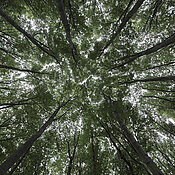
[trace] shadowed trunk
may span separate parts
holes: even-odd
[[[132,134],[123,122],[120,117],[118,113],[115,108],[114,109],[113,103],[110,97],[105,95],[104,93],[105,99],[106,99],[114,114],[118,123],[119,123],[120,127],[123,132],[125,136],[136,152],[140,158],[149,169],[152,173],[154,175],[163,175],[163,173],[161,171],[153,161],[147,154],[143,149],[140,144],[136,140]],[[108,101],[109,99],[109,103]]]
[[[7,160],[0,165],[0,175],[4,175],[13,165],[19,161],[20,161],[21,157],[23,157],[28,151],[32,146],[34,143],[41,135],[52,122],[54,121],[57,114],[61,108],[67,104],[70,100],[69,98],[69,100],[57,108],[51,116],[37,132],[32,136],[20,147],[8,158],[7,159]]]

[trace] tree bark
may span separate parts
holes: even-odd
[[[134,175],[133,168],[129,160],[127,160],[127,159],[120,149],[116,144],[112,137],[110,132],[108,128],[106,127],[105,126],[103,122],[99,119],[98,120],[100,123],[102,127],[103,127],[107,134],[111,142],[118,152],[121,159],[126,163],[127,167],[126,168],[128,169],[126,169],[129,174]]]
[[[125,62],[115,66],[111,69],[113,69],[117,68],[122,67],[125,65],[130,63],[134,61],[138,58],[145,55],[148,55],[157,51],[175,42],[175,33],[173,34],[168,38],[163,41],[164,42],[159,43],[152,47],[146,50],[140,52],[133,55],[127,56],[124,57],[119,59],[120,60],[122,60],[129,59],[129,60]]]
[[[59,62],[58,60],[53,53],[51,53],[52,51],[45,45],[39,41],[37,40],[28,33],[23,29],[13,20],[0,8],[0,15],[15,28],[20,32],[26,37],[35,45],[44,52],[48,54],[48,55],[52,57],[58,62]]]
[[[164,81],[175,81],[175,76],[167,76],[165,77],[154,77],[143,79],[138,79],[126,82],[121,82],[118,84],[130,84],[140,82],[148,82],[161,81],[159,82]]]
[[[100,56],[99,54],[99,58],[104,51],[106,49],[111,45],[115,38],[119,35],[122,30],[126,25],[127,23],[137,11],[142,4],[143,4],[144,0],[138,0],[134,6],[131,10],[131,12],[130,10],[126,16],[124,16],[124,17],[121,24],[120,25],[117,30],[111,37],[110,39],[101,51]]]
[[[73,166],[73,162],[75,155],[76,149],[78,144],[79,138],[79,136],[77,136],[77,140],[74,134],[74,146],[72,156],[71,154],[70,145],[70,141],[67,141],[68,145],[68,148],[69,162],[67,175],[71,175],[71,171]]]
[[[63,0],[54,0],[55,2],[55,4],[61,17],[61,20],[65,29],[66,33],[66,36],[67,40],[69,43],[71,50],[74,61],[77,62],[77,60],[75,58],[74,49],[75,49],[72,39],[70,31],[70,27],[67,17],[65,10],[64,4]]]
[[[145,97],[150,98],[154,98],[166,101],[173,103],[175,103],[175,101],[168,99],[156,96],[142,96]]]
[[[136,140],[129,130],[123,122],[120,117],[118,113],[115,108],[114,109],[113,103],[110,97],[107,96],[106,96],[105,96],[106,100],[108,99],[106,97],[110,100],[110,102],[108,102],[108,103],[112,110],[115,116],[118,123],[119,123],[120,127],[124,134],[127,139],[136,152],[140,158],[142,160],[152,173],[154,175],[163,175],[163,173],[161,171],[153,161],[147,154],[143,149],[141,146]]]
[[[25,155],[32,146],[37,139],[38,139],[50,124],[54,121],[57,114],[61,108],[67,104],[70,100],[70,98],[68,101],[58,107],[51,116],[37,132],[32,136],[20,147],[8,158],[7,159],[7,160],[0,165],[0,175],[4,175],[13,165],[19,161],[20,161],[21,157],[23,157],[23,155]]]
[[[26,69],[22,69],[10,66],[5,65],[1,65],[0,63],[0,69],[7,69],[14,70],[18,71],[32,73],[43,74],[47,74],[49,73],[44,73],[32,70]]]
[[[173,66],[175,66],[175,65],[173,65],[171,64],[175,64],[175,62],[173,61],[168,63],[167,63],[155,66],[145,69],[145,71],[153,69],[162,67],[171,65]]]
[[[94,138],[93,131],[91,128],[91,139],[92,151],[92,155],[93,169],[93,175],[96,175],[97,173],[97,164],[96,155],[94,143]]]
[[[157,91],[162,92],[175,93],[175,91],[171,90],[173,91],[169,90],[160,89],[148,88],[144,88],[143,86],[143,89],[151,91]]]

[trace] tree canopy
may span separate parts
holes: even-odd
[[[174,0],[100,0],[19,0],[0,0],[0,165],[0,175],[65,175],[152,175],[160,175],[167,174],[172,175],[175,170],[175,86],[175,46],[175,13]]]

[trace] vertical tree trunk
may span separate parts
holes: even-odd
[[[70,141],[67,141],[68,145],[68,148],[69,162],[67,175],[71,175],[71,171],[73,166],[73,162],[75,155],[76,150],[78,143],[79,139],[79,135],[78,135],[76,140],[76,137],[74,134],[74,146],[73,151],[71,156],[70,143]]]

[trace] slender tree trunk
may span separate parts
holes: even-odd
[[[170,65],[175,66],[175,65],[171,65],[174,64],[175,64],[175,62],[173,61],[165,64],[163,64],[159,65],[147,68],[146,70],[145,68],[146,71],[149,70],[161,67],[168,66]]]
[[[34,73],[41,74],[47,74],[49,73],[44,73],[32,70],[24,69],[22,69],[10,66],[5,65],[1,65],[0,63],[0,69],[3,68],[3,69],[7,69],[19,71],[24,72]]]
[[[48,46],[44,45],[44,44],[37,40],[28,33],[23,29],[14,21],[0,8],[0,15],[15,28],[20,32],[26,37],[35,45],[44,52],[48,54],[48,55],[52,57],[58,62],[58,60],[52,52]]]
[[[164,92],[175,93],[175,91],[171,90],[173,91],[169,90],[161,89],[147,88],[143,88],[145,87],[141,88],[147,90],[151,91],[155,91]]]
[[[131,10],[129,11],[127,15],[125,15],[121,23],[116,32],[112,35],[110,39],[102,50],[99,56],[101,56],[101,55],[105,49],[106,49],[111,45],[115,38],[119,35],[122,30],[126,25],[127,23],[137,11],[142,4],[143,4],[144,0],[138,0]],[[129,4],[130,6],[130,1]]]
[[[115,65],[112,69],[118,68],[119,67],[123,67],[125,65],[130,63],[131,62],[132,62],[138,58],[145,55],[148,55],[157,51],[175,42],[175,33],[173,34],[168,38],[162,42],[157,44],[154,46],[146,50],[140,52],[133,55],[127,56],[126,55],[125,57],[118,59],[122,61],[123,60],[128,59],[130,60],[126,61],[125,62],[118,65]]]
[[[92,151],[92,155],[93,169],[93,174],[96,175],[97,173],[97,168],[96,155],[94,145],[94,139],[93,130],[91,130],[91,139]]]
[[[61,20],[65,29],[66,33],[66,37],[68,42],[69,42],[70,47],[74,61],[77,62],[77,60],[75,58],[74,49],[75,49],[72,39],[71,35],[69,21],[68,23],[67,16],[65,10],[65,6],[63,0],[54,0],[56,6],[61,17]],[[76,49],[75,52],[76,54]]]
[[[175,76],[167,76],[165,77],[154,77],[143,79],[138,79],[126,82],[120,82],[120,84],[130,84],[140,82],[147,82],[162,81],[175,81]]]
[[[109,130],[107,127],[105,127],[104,123],[102,121],[98,120],[99,121],[101,125],[104,129],[108,135],[109,138],[111,142],[118,152],[121,159],[125,162],[127,166],[126,167],[126,172],[127,170],[128,174],[129,175],[129,174],[134,175],[133,168],[130,162],[125,156],[117,145],[113,139]]]
[[[73,166],[73,162],[75,155],[75,154],[77,147],[79,139],[79,135],[78,135],[76,140],[76,137],[74,134],[74,146],[73,151],[71,156],[70,140],[68,142],[67,140],[68,146],[68,148],[69,162],[67,175],[71,175],[71,171]]]
[[[120,127],[123,132],[125,136],[136,152],[140,158],[142,160],[152,173],[154,175],[163,175],[163,173],[161,171],[153,161],[147,154],[143,149],[141,146],[136,140],[129,130],[123,122],[120,117],[118,113],[115,108],[114,109],[113,103],[110,97],[107,98],[111,101],[107,104],[109,104],[115,116],[118,123],[119,123]]]
[[[175,101],[173,100],[168,99],[166,98],[155,96],[144,96],[142,97],[150,98],[154,98],[166,101],[173,103],[175,103]]]
[[[57,114],[60,109],[67,104],[70,100],[69,98],[69,100],[57,108],[51,116],[37,132],[32,136],[20,147],[8,158],[7,159],[7,160],[0,165],[0,175],[4,175],[13,165],[19,161],[20,161],[21,157],[27,153],[30,148],[31,148],[34,143],[41,135],[52,122],[54,121]]]

